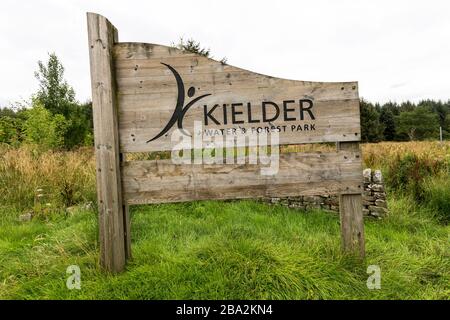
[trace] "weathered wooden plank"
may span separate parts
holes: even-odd
[[[344,251],[358,255],[362,258],[365,256],[365,246],[364,225],[362,209],[362,198],[361,191],[354,193],[347,191],[341,193],[339,196],[341,229],[342,243]],[[360,152],[359,147],[359,143],[355,142],[338,142],[337,147],[338,151],[355,152]],[[355,168],[359,174],[359,179],[362,183],[363,179],[362,174],[361,161],[358,168]]]
[[[174,113],[178,102],[181,104],[179,112],[190,102],[195,100],[190,109],[176,118],[183,118],[183,130],[193,133],[194,120],[201,121],[205,130],[236,128],[250,130],[257,128],[285,126],[285,130],[280,131],[280,144],[289,144],[344,141],[360,141],[360,136],[358,88],[356,82],[340,82],[334,83],[299,81],[276,78],[233,67],[205,57],[183,53],[176,49],[158,45],[138,43],[119,43],[114,46],[114,54],[118,89],[120,144],[122,152],[141,152],[170,150],[175,146],[171,141],[171,133],[178,125],[174,124],[164,135],[157,137]],[[298,131],[297,128],[306,126],[314,129]]]
[[[97,175],[97,192],[99,211],[100,263],[107,270],[113,272],[119,272],[123,270],[125,265],[124,230],[124,219],[122,201],[122,191],[119,158],[119,136],[117,114],[117,104],[115,90],[115,80],[113,64],[113,45],[117,40],[117,31],[107,19],[97,14],[88,13],[87,17],[90,59],[94,129]]]
[[[282,130],[279,134],[279,144],[290,144],[343,141],[359,139],[360,135],[359,125],[355,125],[359,118],[359,111],[354,108],[360,102],[354,99],[347,101],[338,101],[316,102],[316,118],[320,117],[320,121],[294,121],[290,122],[278,121],[267,123],[254,123],[250,126],[243,124],[235,125],[231,124],[208,127],[203,125],[203,133],[208,132],[220,137],[222,130],[231,129],[240,130],[244,128],[250,132],[273,127]],[[157,135],[165,125],[167,120],[171,117],[170,111],[153,112],[149,111],[132,111],[120,113],[121,151],[126,152],[140,152],[170,150],[174,147],[170,134],[166,134],[149,143],[147,141]],[[184,123],[193,124],[194,120],[203,119],[203,111],[198,107],[187,113],[184,119]],[[260,108],[251,114],[253,119],[262,119]],[[184,125],[185,131],[191,134],[195,133],[192,125]],[[268,117],[272,116],[272,112],[267,112]],[[248,117],[244,113],[241,118]],[[220,116],[222,111],[216,113]]]
[[[360,167],[360,152],[335,152],[333,153],[303,153],[280,154],[278,174],[269,176],[260,174],[261,164],[226,164],[222,165],[214,164],[208,165],[204,164],[182,165],[173,164],[171,160],[139,161],[125,162],[122,169],[123,173],[124,199],[129,204],[176,202],[211,199],[234,199],[287,196],[327,194],[334,194],[342,192],[359,193],[363,184],[360,178],[360,173],[355,170]]]

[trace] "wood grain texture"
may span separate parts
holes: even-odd
[[[203,164],[181,165],[174,164],[169,160],[139,161],[125,162],[122,169],[123,173],[124,199],[129,204],[161,203],[213,199],[235,199],[326,194],[334,194],[342,192],[351,193],[361,192],[362,181],[361,174],[358,170],[361,160],[359,152],[336,152],[332,153],[310,153],[304,154],[298,153],[280,154],[278,174],[270,176],[261,174],[261,164],[226,164],[222,165],[214,164],[209,165]]]
[[[140,152],[170,150],[173,146],[170,134],[176,126],[165,135],[151,142],[146,142],[156,136],[169,121],[177,104],[178,90],[177,83],[171,70],[161,63],[169,64],[179,73],[184,84],[185,104],[195,98],[204,94],[211,94],[195,103],[185,115],[183,123],[184,129],[192,133],[194,120],[204,121],[204,104],[211,108],[216,104],[220,105],[213,114],[220,121],[219,125],[210,122],[204,129],[244,128],[287,125],[289,129],[291,125],[314,124],[315,130],[290,131],[280,132],[280,144],[289,144],[344,141],[360,141],[360,125],[358,88],[356,82],[338,82],[334,83],[299,81],[276,78],[241,69],[197,55],[184,53],[176,49],[158,45],[139,43],[119,43],[114,46],[114,56],[118,95],[119,115],[120,144],[122,152]],[[277,120],[266,123],[248,123],[247,103],[251,104],[252,120],[262,120],[262,102],[272,101],[279,106],[281,113]],[[236,109],[243,112],[238,118],[246,123],[238,124],[223,124],[223,104],[227,105],[228,118],[232,117],[230,105],[234,103],[244,103]],[[313,103],[312,111],[315,119],[311,119],[307,112],[301,121],[299,106],[299,99],[310,99]],[[294,100],[295,104],[289,104],[287,108],[295,108],[293,112],[288,111],[288,117],[295,117],[296,121],[285,121],[283,117],[283,101]],[[191,99],[186,95],[189,87],[195,87],[195,94]],[[268,116],[274,116],[274,109],[268,107]]]
[[[362,196],[361,192],[355,193],[347,192],[343,192],[339,195],[340,211],[341,233],[343,249],[349,253],[355,254],[362,258],[365,256],[365,244],[364,225],[362,209]],[[337,147],[338,151],[353,152],[359,152],[360,150],[358,142],[338,142]],[[360,167],[357,169],[360,175],[360,180],[363,181],[361,164],[360,162]]]
[[[113,65],[113,45],[117,38],[117,31],[107,19],[96,14],[88,13],[87,16],[90,62],[95,144],[96,155],[97,191],[99,214],[100,260],[102,267],[111,272],[119,272],[123,270],[125,265],[124,230],[124,216],[122,202],[122,192],[119,156],[119,140],[117,103],[115,92],[115,77]]]

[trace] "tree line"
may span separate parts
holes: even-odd
[[[93,145],[93,130],[92,107],[91,102],[80,103],[75,98],[75,93],[73,89],[64,78],[64,68],[55,53],[50,54],[46,63],[38,61],[38,70],[34,73],[39,85],[38,91],[32,95],[30,101],[23,103],[17,103],[11,107],[0,108],[0,143],[5,143],[14,146],[18,146],[25,143],[36,145],[41,148],[52,149],[71,149],[81,146]]]
[[[427,140],[439,140],[441,128],[443,139],[450,139],[450,100],[446,101],[424,100],[415,103],[408,101],[400,103],[390,102],[384,104],[374,103],[361,99],[360,103],[361,125],[361,136],[363,142],[398,141]]]
[[[35,76],[40,85],[37,92],[33,94],[29,102],[18,104],[11,107],[0,108],[0,143],[16,146],[23,144],[33,144],[45,149],[64,149],[68,150],[82,146],[93,146],[93,132],[92,103],[89,101],[82,103],[76,100],[74,91],[64,78],[64,67],[56,55],[51,53],[46,63],[39,61]],[[444,140],[450,138],[450,100],[446,101],[424,100],[417,103],[407,102],[400,103],[390,102],[384,104],[374,103],[361,99],[360,103],[361,125],[361,136],[363,142],[425,140],[438,140],[441,127]],[[209,50],[203,52],[198,43],[192,40],[185,42],[181,39],[177,47],[183,50],[209,56]]]

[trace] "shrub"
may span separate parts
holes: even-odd
[[[386,181],[389,187],[399,191],[404,191],[408,192],[419,202],[423,201],[425,188],[425,179],[429,177],[436,176],[446,167],[445,162],[441,161],[438,159],[423,158],[413,153],[407,153],[403,156],[397,155],[391,162],[388,167],[388,172]]]
[[[67,129],[67,120],[60,114],[53,115],[41,105],[38,104],[31,109],[26,111],[26,116],[27,118],[24,124],[24,133],[26,142],[40,146],[40,148],[45,149],[55,148],[63,146],[64,140],[64,135]]]
[[[21,139],[21,129],[23,124],[21,119],[8,116],[0,116],[0,143],[4,143],[9,144],[15,146],[19,146]]]
[[[430,178],[425,181],[424,196],[424,202],[427,206],[433,210],[434,214],[439,221],[446,223],[450,222],[450,174],[444,174],[440,176],[435,178]]]

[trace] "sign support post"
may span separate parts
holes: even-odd
[[[97,193],[99,216],[100,264],[106,270],[114,273],[123,271],[126,260],[125,230],[129,229],[124,225],[128,220],[124,213],[128,212],[123,206],[120,166],[121,157],[119,147],[118,116],[115,77],[113,63],[113,44],[118,41],[117,29],[105,18],[97,14],[87,13],[90,60],[94,129],[96,160]]]
[[[360,193],[348,194],[343,192],[339,194],[339,208],[342,245],[344,251],[348,253],[356,255],[363,259],[365,255],[365,248],[364,225],[362,210],[362,194]],[[359,152],[359,142],[337,142],[337,151],[350,151]],[[362,167],[360,171],[362,172]]]

